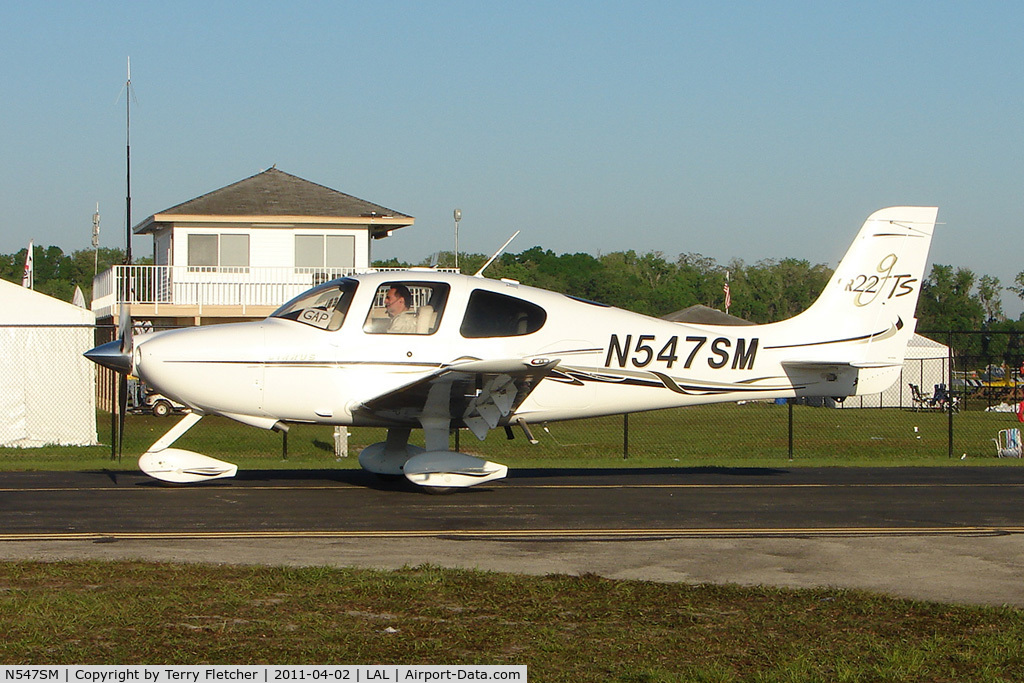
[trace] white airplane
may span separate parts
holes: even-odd
[[[262,429],[286,429],[289,423],[387,427],[387,441],[367,446],[358,457],[362,468],[380,475],[400,475],[434,493],[505,478],[507,466],[449,450],[451,430],[466,428],[482,440],[490,429],[519,425],[531,441],[530,424],[719,402],[816,396],[841,397],[881,392],[897,378],[916,324],[915,313],[937,211],[934,207],[892,207],[875,212],[867,219],[824,291],[808,310],[783,322],[741,327],[670,322],[510,281],[417,269],[356,275],[324,283],[287,302],[264,321],[193,327],[132,337],[122,316],[122,338],[85,353],[97,363],[137,376],[160,393],[191,408],[191,412],[139,458],[142,471],[167,482],[188,483],[235,475],[237,466],[170,445],[205,415],[221,415]],[[410,431],[424,429],[425,449],[408,443]]]

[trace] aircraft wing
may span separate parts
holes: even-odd
[[[561,359],[533,358],[505,359],[462,359],[442,367],[430,374],[406,385],[364,401],[353,411],[354,415],[370,422],[388,424],[405,423],[412,427],[424,426],[425,421],[450,421],[451,426],[468,428],[482,441],[489,430],[507,421],[508,416],[516,410],[539,383],[554,370]]]

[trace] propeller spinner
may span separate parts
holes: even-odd
[[[97,364],[125,375],[131,374],[133,369],[132,358],[133,343],[130,313],[127,306],[123,305],[120,312],[118,328],[118,339],[100,345],[84,353],[85,357]]]

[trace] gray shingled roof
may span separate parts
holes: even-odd
[[[674,322],[722,325],[734,325],[739,326],[754,325],[754,323],[709,307],[698,304],[663,316],[662,319]]]
[[[159,212],[160,215],[310,216],[323,217],[344,217],[348,218],[370,216],[404,218],[412,220],[410,216],[303,179],[272,167],[248,178]]]

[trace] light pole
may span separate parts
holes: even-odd
[[[453,213],[455,224],[454,234],[455,252],[454,256],[455,260],[455,267],[458,271],[459,245],[458,238],[459,226],[462,215],[461,209],[456,208]]]

